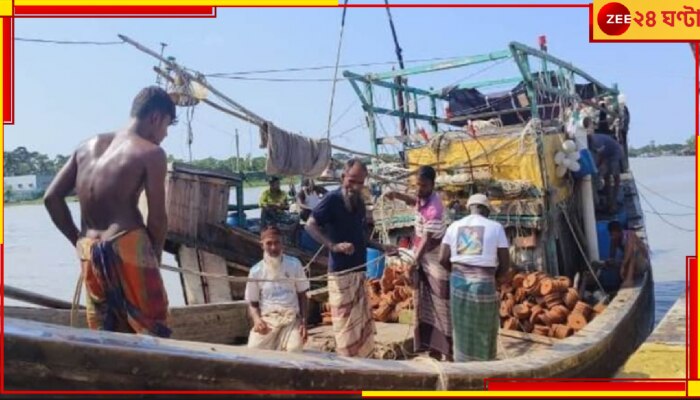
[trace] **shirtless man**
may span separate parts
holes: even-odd
[[[160,144],[166,136],[168,127],[176,121],[175,105],[167,93],[154,85],[141,90],[133,101],[130,123],[126,128],[115,133],[100,134],[80,144],[48,188],[44,198],[45,205],[54,224],[77,249],[85,282],[88,324],[91,329],[141,333],[166,337],[171,334],[166,324],[168,301],[158,268],[167,230],[167,217],[165,211],[165,180],[167,168],[167,157]],[[76,227],[65,198],[76,190],[81,212],[81,228]],[[139,197],[144,190],[148,201],[148,217],[145,225],[138,207]]]

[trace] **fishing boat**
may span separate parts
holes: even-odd
[[[561,277],[576,288],[579,275],[593,268],[594,261],[606,259],[609,240],[606,236],[608,221],[620,220],[646,244],[645,223],[631,170],[621,175],[620,212],[612,216],[594,209],[595,187],[586,159],[585,134],[579,124],[584,115],[599,116],[601,99],[609,101],[605,111],[614,121],[614,136],[625,139],[624,109],[617,87],[605,85],[577,67],[540,50],[514,41],[503,51],[384,73],[360,74],[343,72],[360,98],[369,122],[372,149],[371,184],[376,190],[372,210],[377,238],[398,244],[410,234],[413,211],[384,199],[382,185],[410,187],[417,166],[433,164],[438,172],[438,187],[455,220],[464,214],[462,202],[471,192],[488,192],[496,210],[491,217],[503,223],[510,239],[512,260],[519,272],[535,281],[543,276]],[[398,322],[377,322],[377,343],[399,343],[402,347],[392,355],[363,360],[338,356],[313,340],[328,338],[328,325],[313,327],[307,351],[297,353],[251,350],[244,345],[250,326],[244,301],[231,301],[229,281],[217,289],[195,273],[190,288],[209,290],[202,303],[171,309],[171,339],[86,330],[84,310],[72,317],[69,305],[51,308],[4,307],[5,389],[232,390],[485,390],[487,378],[610,378],[652,331],[654,316],[653,276],[650,269],[631,286],[600,297],[600,290],[581,288],[580,300],[601,304],[576,331],[549,328],[549,334],[513,326],[511,310],[506,310],[499,336],[499,354],[497,360],[460,363],[396,356],[410,345],[411,325]],[[437,91],[408,86],[406,76],[513,60],[521,75],[512,78],[464,83]],[[194,230],[170,228],[169,237],[180,244],[180,259],[191,258],[201,249],[220,252],[204,263],[208,272],[227,273],[227,258],[249,263],[246,255],[234,254],[242,245],[234,241],[227,243],[226,227],[207,229],[209,237],[182,237]],[[192,211],[185,208],[173,219],[198,228],[221,223],[219,216],[206,210],[226,210],[226,203],[211,197],[212,204],[197,211],[215,216],[191,218]],[[383,114],[402,119],[402,130],[397,137],[379,136],[374,118]],[[372,92],[381,87],[402,98],[393,110],[375,105]],[[400,145],[400,159],[394,164],[381,161],[380,146]],[[174,168],[172,177],[181,172],[195,180],[226,180],[230,177],[205,176],[206,172]],[[430,123],[432,133],[408,132],[412,120]],[[430,112],[422,115],[416,108],[418,95],[429,100]],[[504,92],[484,94],[481,89],[510,84],[515,85]],[[443,116],[438,111],[439,101],[450,105]],[[168,201],[186,201],[187,195],[170,196]],[[537,60],[542,70],[532,72]]]

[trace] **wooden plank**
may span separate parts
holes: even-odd
[[[204,289],[201,277],[190,274],[182,274],[184,282],[184,290],[188,305],[189,304],[202,304],[206,303],[204,295]],[[180,268],[191,271],[200,272],[198,259],[196,251],[194,248],[182,245],[179,249],[178,256],[178,263]]]
[[[228,280],[219,278],[202,278],[207,288],[208,294],[208,303],[227,302],[233,300],[230,286]],[[222,257],[211,253],[200,250],[201,265],[203,272],[228,276],[228,272],[226,260]]]

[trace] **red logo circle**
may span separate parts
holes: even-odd
[[[606,34],[612,36],[619,36],[626,32],[630,26],[631,16],[629,9],[625,5],[614,2],[605,5],[601,8],[597,16],[597,22],[601,30]]]

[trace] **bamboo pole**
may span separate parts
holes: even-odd
[[[4,296],[13,299],[50,308],[71,310],[72,306],[72,303],[63,300],[57,299],[22,289],[6,285],[4,287]],[[80,309],[85,309],[85,306],[79,306]]]

